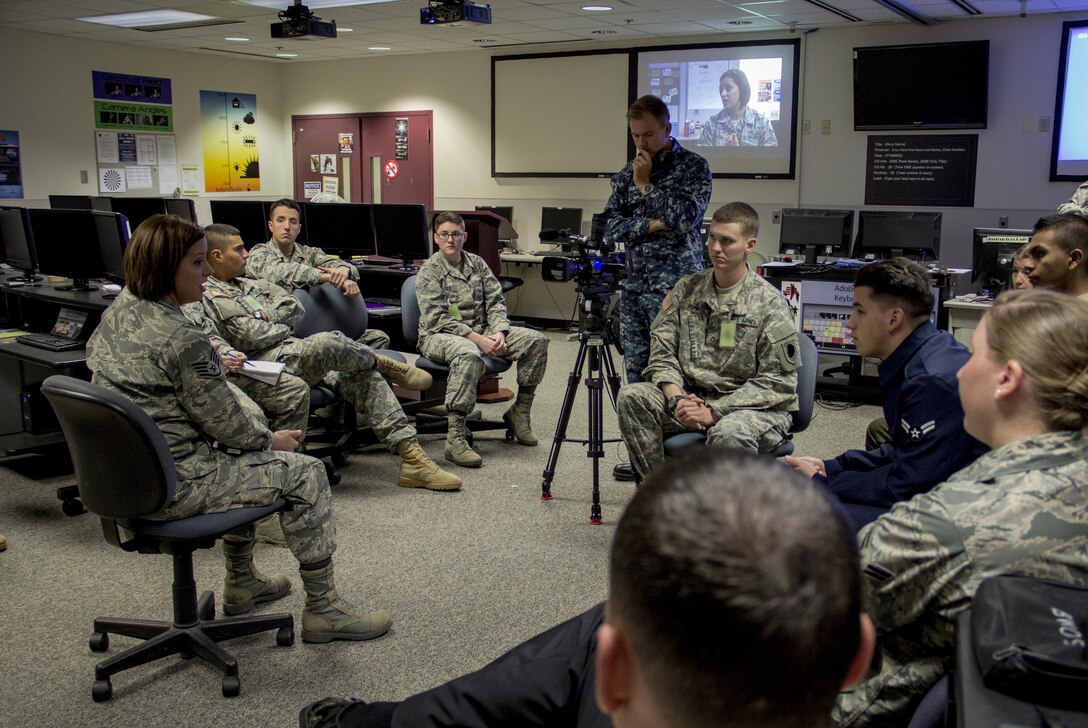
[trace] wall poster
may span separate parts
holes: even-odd
[[[19,136],[17,131],[0,130],[0,198],[23,198],[23,187],[21,175],[21,169]]]
[[[260,179],[257,122],[257,106],[255,94],[200,90],[200,100],[204,163],[204,186],[206,192],[260,191]]]

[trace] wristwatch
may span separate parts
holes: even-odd
[[[680,402],[686,398],[686,394],[677,394],[668,399],[667,406],[668,404],[668,411],[671,413],[675,413],[676,408]]]
[[[648,183],[640,188],[643,195],[647,195],[654,189],[654,185],[652,183]]]

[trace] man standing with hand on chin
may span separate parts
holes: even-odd
[[[628,274],[620,299],[621,323],[621,340],[628,383],[640,382],[650,354],[650,327],[666,294],[680,278],[703,270],[703,254],[699,228],[710,200],[712,184],[711,172],[705,158],[681,147],[672,136],[668,106],[652,94],[636,99],[627,112],[628,127],[638,154],[611,179],[612,190],[604,212],[606,219],[606,240],[626,245]],[[615,478],[633,480],[630,464],[622,463],[614,471]]]

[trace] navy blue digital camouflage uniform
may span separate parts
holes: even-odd
[[[681,277],[700,271],[704,266],[703,246],[699,229],[711,197],[712,179],[707,161],[694,152],[686,150],[670,137],[669,143],[654,155],[650,179],[653,188],[646,196],[634,185],[631,161],[611,179],[612,191],[604,211],[606,218],[606,241],[626,244],[628,276],[624,283],[620,302],[621,340],[628,383],[642,381],[642,371],[649,361],[650,327],[666,294]],[[647,230],[653,219],[662,220],[668,230],[650,235]]]
[[[963,410],[959,399],[956,372],[969,360],[970,352],[950,335],[927,321],[913,331],[877,368],[883,394],[883,410],[891,439],[874,450],[849,450],[836,458],[825,461],[826,476],[816,475],[844,504],[859,529],[898,502],[927,491],[976,459],[989,449],[963,429]]]

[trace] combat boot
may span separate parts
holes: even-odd
[[[515,403],[502,415],[504,421],[518,443],[528,446],[534,446],[538,445],[538,439],[531,429],[530,411],[536,387],[520,387]]]
[[[300,567],[300,573],[306,594],[306,600],[302,618],[302,638],[304,642],[325,643],[335,639],[354,640],[369,640],[385,634],[391,626],[391,619],[386,611],[380,610],[361,613],[337,594],[333,578],[333,567],[331,563],[320,569],[308,570]]]
[[[223,549],[226,565],[226,572],[223,602],[223,612],[228,615],[239,615],[249,612],[258,604],[279,599],[290,592],[290,582],[285,575],[277,573],[267,578],[256,570],[252,562],[254,540],[240,541],[223,538]]]
[[[462,480],[457,476],[441,469],[430,459],[414,437],[409,437],[396,444],[396,450],[403,460],[399,474],[398,486],[412,488],[424,488],[438,491],[457,490],[462,486]]]
[[[482,457],[472,449],[468,442],[468,431],[465,416],[451,413],[448,417],[448,426],[446,443],[444,451],[445,459],[463,467],[480,467],[482,463]]]
[[[433,377],[428,373],[412,365],[400,362],[380,354],[375,354],[375,367],[379,374],[392,384],[396,384],[406,389],[414,391],[425,391],[430,388],[433,383]]]

